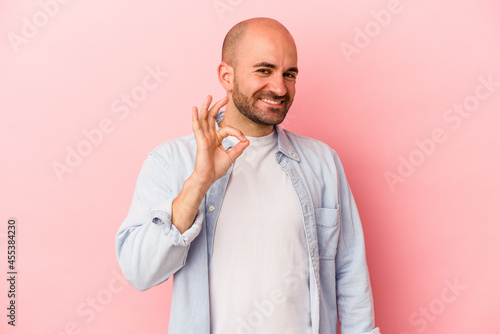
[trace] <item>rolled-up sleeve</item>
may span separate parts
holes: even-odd
[[[201,226],[203,219],[203,213],[199,210],[191,227],[183,233],[181,234],[176,227],[172,224],[171,220],[172,210],[172,206],[173,198],[167,200],[163,203],[154,208],[151,214],[151,219],[154,224],[157,224],[163,227],[165,235],[171,239],[174,246],[188,246],[201,231]]]
[[[184,266],[191,241],[200,233],[204,214],[199,210],[192,226],[181,234],[173,224],[171,220],[173,199],[179,194],[173,193],[170,177],[170,167],[164,159],[153,151],[145,161],[139,174],[131,206],[128,214],[118,230],[116,237],[116,251],[119,264],[127,280],[136,288],[140,290],[146,290],[166,280]]]

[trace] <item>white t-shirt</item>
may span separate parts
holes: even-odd
[[[215,230],[212,258],[209,271],[211,327],[211,334],[228,334],[273,333],[302,334],[311,333],[311,323],[309,293],[309,268],[307,244],[300,205],[289,176],[277,163],[275,155],[277,148],[277,133],[273,133],[263,137],[248,138],[251,144],[236,161],[225,194]]]

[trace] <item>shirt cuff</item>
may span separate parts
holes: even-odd
[[[378,327],[369,332],[365,332],[361,334],[381,334],[380,330]]]
[[[188,246],[196,236],[200,233],[202,225],[203,217],[203,213],[199,210],[191,227],[181,234],[177,228],[171,223],[172,207],[173,199],[169,199],[155,207],[151,212],[151,218],[153,223],[159,225],[163,225],[165,234],[167,237],[171,238],[173,245],[180,246]]]

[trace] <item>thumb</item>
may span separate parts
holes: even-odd
[[[250,142],[249,140],[245,138],[245,141],[239,141],[231,150],[227,151],[227,153],[233,163],[238,157],[239,157],[250,144]]]

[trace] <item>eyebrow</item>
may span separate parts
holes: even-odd
[[[275,69],[277,68],[277,66],[273,64],[266,62],[260,62],[258,63],[257,63],[252,67],[256,68],[261,67],[265,67]],[[287,69],[286,72],[293,72],[297,73],[299,72],[297,67],[291,67]]]

